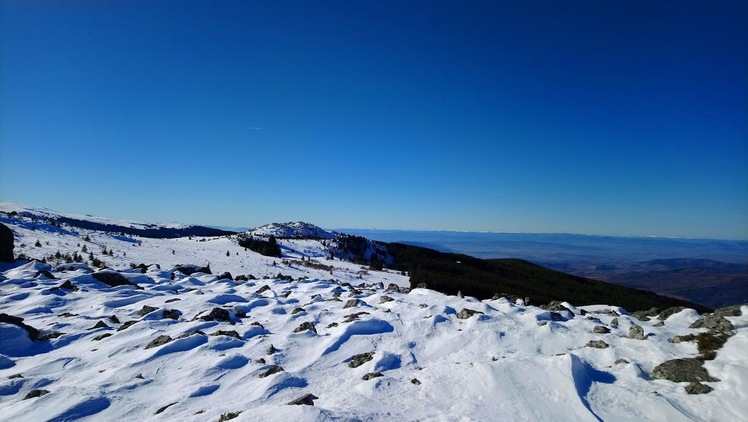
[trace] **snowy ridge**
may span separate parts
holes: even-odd
[[[332,239],[336,237],[335,233],[327,231],[313,224],[302,222],[291,222],[287,223],[272,223],[254,229],[247,232],[251,236],[268,237],[272,236],[283,239],[293,238],[304,239]]]
[[[700,357],[696,342],[680,339],[713,333],[710,327],[691,328],[704,318],[691,309],[675,309],[651,319],[606,304],[576,307],[566,302],[544,309],[504,298],[488,300],[446,295],[427,289],[409,289],[408,277],[393,271],[373,271],[367,266],[328,258],[330,248],[319,240],[298,238],[278,239],[284,254],[281,258],[266,257],[238,246],[235,235],[203,238],[156,239],[58,227],[46,231],[17,219],[6,219],[15,236],[16,254],[47,259],[47,264],[34,261],[0,265],[0,419],[24,421],[67,420],[216,420],[236,415],[235,421],[446,420],[590,420],[632,421],[743,420],[748,413],[748,306],[738,307],[717,321],[729,323],[729,336],[714,357],[700,362],[711,378],[697,384],[714,390],[705,394],[687,394],[689,383],[654,379],[655,369],[668,360]],[[83,262],[72,265],[54,255],[83,254]],[[90,253],[114,271],[91,267]],[[309,394],[304,405],[287,404]],[[35,341],[27,327],[38,330]],[[641,340],[631,336],[641,327]]]

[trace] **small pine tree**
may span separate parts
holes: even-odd
[[[38,239],[35,244],[35,247],[41,247],[42,245],[40,241]]]
[[[81,250],[81,252],[86,253],[88,252],[87,246],[84,244]]]
[[[230,253],[228,250],[226,253],[227,258],[228,257],[230,257]]]

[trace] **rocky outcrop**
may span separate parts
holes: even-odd
[[[658,320],[663,321],[667,320],[669,317],[684,310],[685,308],[681,306],[677,306],[679,307],[671,307],[666,309],[660,313],[657,317]]]
[[[149,343],[145,346],[145,349],[148,349],[164,345],[172,341],[171,337],[167,335],[161,335]]]
[[[126,285],[131,285],[137,287],[137,285],[131,282],[126,278],[117,272],[110,270],[104,270],[91,274],[91,276],[98,281],[111,287],[114,287]]]
[[[298,398],[287,403],[289,405],[308,405],[313,406],[314,404],[314,400],[318,399],[318,397],[312,394],[305,394],[305,395]]]
[[[705,328],[715,332],[726,333],[730,333],[734,330],[734,326],[723,316],[718,315],[714,314],[708,314],[703,316],[693,323],[689,328]]]
[[[610,329],[607,327],[600,325],[596,326],[595,326],[593,330],[593,333],[600,334],[605,334],[610,333]]]
[[[675,382],[710,382],[719,380],[710,376],[708,372],[703,366],[703,360],[696,358],[682,358],[667,361],[655,367],[652,374],[653,379],[663,379]]]
[[[483,314],[483,312],[465,308],[463,308],[456,315],[458,319],[468,319],[474,315],[479,314]]]
[[[13,233],[10,228],[1,223],[0,224],[0,262],[14,262],[15,258],[13,253],[14,245],[14,238]]]
[[[632,339],[643,340],[645,339],[645,335],[644,330],[640,325],[634,324],[630,327],[628,337]]]
[[[601,349],[605,349],[609,347],[609,346],[605,341],[601,340],[590,340],[586,345],[586,347],[589,347]]]
[[[285,369],[280,366],[276,365],[271,365],[261,374],[259,376],[260,378],[264,378],[271,375],[277,373],[285,371],[283,370]]]
[[[714,390],[713,388],[705,384],[700,383],[696,382],[692,382],[684,388],[688,394],[706,394]]]
[[[305,322],[301,324],[297,328],[292,331],[296,333],[298,332],[302,332],[308,330],[317,333],[316,329],[313,323],[311,322]]]
[[[631,316],[641,321],[649,321],[651,317],[656,317],[661,313],[660,309],[654,307],[646,311],[641,310],[637,311],[631,313]]]
[[[355,368],[360,366],[367,362],[372,360],[375,352],[368,352],[366,353],[358,354],[351,357],[348,366],[351,368]]]
[[[26,331],[30,340],[34,341],[39,338],[39,331],[35,328],[23,323],[23,318],[10,315],[4,313],[0,313],[0,323],[6,323],[18,326]]]
[[[199,318],[205,321],[218,321],[231,322],[230,315],[227,309],[216,307],[211,310],[209,314]]]
[[[735,306],[730,306],[717,309],[714,311],[714,315],[722,317],[735,316],[740,316],[743,314],[741,309],[743,305],[733,305]]]

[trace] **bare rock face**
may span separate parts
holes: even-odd
[[[14,256],[13,252],[14,246],[14,238],[13,233],[10,228],[1,223],[0,224],[0,262],[14,262]]]

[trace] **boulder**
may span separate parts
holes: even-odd
[[[220,321],[231,322],[230,315],[228,310],[218,307],[214,307],[207,316],[205,315],[199,318],[205,321]]]
[[[45,277],[43,278],[52,279],[57,279],[47,270],[40,270],[35,274],[34,278]]]
[[[642,310],[641,310],[631,313],[631,316],[641,321],[650,321],[648,320],[652,317],[658,316],[661,313],[659,308],[654,307],[646,311]]]
[[[384,375],[382,374],[384,373],[376,371],[378,372],[373,372],[365,374],[362,378],[364,380],[369,380],[374,378],[381,377]]]
[[[380,297],[380,303],[386,303],[394,300],[393,298],[389,296],[384,295]]]
[[[711,331],[723,333],[730,333],[734,330],[734,326],[723,316],[712,314],[704,315],[692,324],[691,324],[689,328],[706,328]]]
[[[0,262],[14,262],[15,258],[13,253],[14,245],[14,236],[12,230],[5,225],[0,222]]]
[[[161,335],[149,343],[145,346],[145,349],[148,349],[160,346],[168,343],[172,341],[171,337],[167,335]]]
[[[225,336],[232,337],[236,339],[240,339],[240,336],[237,331],[233,330],[219,330],[209,335],[212,336]]]
[[[692,382],[684,388],[688,394],[706,394],[714,390],[713,388],[705,384],[697,382]]]
[[[276,353],[277,349],[271,344],[267,349],[266,352],[267,355],[272,355]]]
[[[125,285],[130,285],[138,287],[137,285],[131,282],[126,278],[117,272],[112,270],[103,270],[98,272],[91,274],[93,278],[102,283],[107,285],[111,287],[115,287]]]
[[[157,310],[158,310],[158,308],[146,305],[144,305],[140,310],[135,313],[140,316],[144,316]]]
[[[601,349],[605,349],[609,347],[607,343],[602,340],[590,340],[586,345],[586,347],[589,347]]]
[[[600,325],[594,326],[593,333],[599,334],[603,334],[610,333],[610,329],[607,327]]]
[[[314,404],[314,400],[318,399],[318,397],[312,394],[305,394],[305,395],[298,398],[287,403],[289,405],[308,405],[313,406]]]
[[[477,314],[483,314],[483,312],[465,308],[463,308],[456,315],[458,319],[468,319],[474,315]]]
[[[660,313],[657,317],[660,321],[664,321],[671,316],[675,314],[680,312],[685,309],[685,307],[679,306],[675,307],[671,307],[666,309]]]
[[[358,354],[351,357],[348,366],[351,368],[355,368],[360,366],[367,362],[372,360],[375,352],[368,352],[366,353]]]
[[[346,302],[343,308],[350,308],[359,306],[360,301],[357,299],[351,299]]]
[[[317,333],[316,329],[313,323],[311,322],[305,322],[301,324],[299,324],[301,325],[292,331],[296,333],[301,332],[308,330]]]
[[[643,340],[645,339],[645,335],[644,331],[642,327],[636,324],[633,324],[630,328],[628,337],[632,339]]]
[[[682,358],[667,361],[655,367],[652,374],[653,379],[663,379],[675,382],[703,382],[720,381],[710,376],[708,372],[703,366],[703,360],[696,358]]]
[[[30,399],[33,398],[41,397],[45,395],[50,393],[50,391],[42,389],[34,389],[29,392],[24,398],[24,400]]]
[[[6,323],[18,326],[26,331],[28,336],[31,341],[36,341],[39,337],[39,331],[35,328],[23,323],[23,318],[10,315],[4,313],[0,313],[0,323]]]
[[[162,319],[169,319],[178,320],[181,313],[180,311],[171,309],[164,309],[162,313]]]
[[[263,373],[259,375],[260,378],[264,378],[271,375],[279,372],[283,372],[284,370],[281,366],[275,365],[271,365]]]
[[[225,272],[220,275],[219,274],[218,280],[232,280],[233,282],[233,278],[230,272]]]
[[[176,266],[169,272],[174,273],[176,270],[187,276],[189,276],[193,274],[198,273],[212,274],[209,266],[202,267],[195,265],[183,265],[181,264]]]
[[[741,316],[742,314],[741,309],[742,305],[733,305],[735,306],[730,306],[717,309],[714,311],[714,315],[722,317],[733,316]]]

